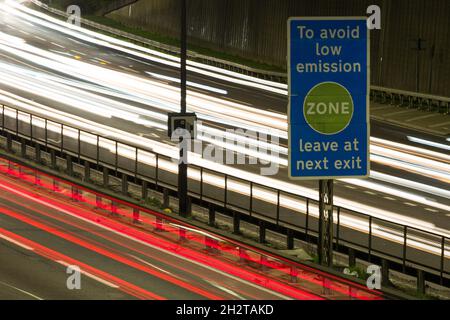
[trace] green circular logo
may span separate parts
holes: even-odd
[[[331,135],[339,133],[348,126],[352,118],[354,110],[354,106],[352,97],[347,89],[343,86],[334,82],[323,82],[312,88],[305,98],[303,108],[305,120],[312,129],[322,134]]]

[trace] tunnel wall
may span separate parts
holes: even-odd
[[[137,1],[138,0],[41,0],[42,2],[59,9],[64,10],[71,5],[77,5],[81,8],[82,14],[92,14],[103,15],[121,8]]]
[[[190,42],[215,50],[237,55],[286,68],[286,19],[291,16],[365,16],[368,5],[375,4],[380,5],[382,12],[382,29],[371,31],[371,72],[372,84],[382,86],[450,96],[450,1],[445,0],[301,0],[188,0],[188,33]],[[179,0],[140,0],[133,4],[111,13],[108,16],[127,25],[138,26],[152,32],[177,38],[179,34]],[[423,45],[425,49],[419,52],[414,49],[419,38],[424,39]],[[417,77],[420,81],[417,89]]]

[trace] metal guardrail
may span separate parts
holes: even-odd
[[[245,244],[194,227],[176,219],[152,210],[126,202],[116,198],[51,175],[25,165],[0,157],[0,172],[18,178],[22,181],[51,191],[65,198],[85,205],[93,209],[100,209],[125,224],[138,224],[140,230],[160,233],[164,231],[164,240],[166,245],[171,248],[170,243],[175,243],[176,252],[180,252],[178,246],[188,250],[182,250],[182,255],[189,258],[189,254],[183,255],[187,251],[193,251],[200,254],[212,253],[213,259],[239,266],[243,269],[252,272],[256,271],[255,276],[263,280],[275,280],[295,294],[297,298],[308,298],[377,300],[390,297],[381,292],[367,288],[363,284],[353,282],[335,275],[331,275],[297,262],[290,261],[286,259],[257,249]],[[214,267],[214,261],[208,261],[210,265]],[[261,284],[263,287],[267,284],[262,280]],[[307,283],[307,289],[303,284]]]
[[[388,104],[401,107],[405,107],[433,112],[437,112],[445,114],[450,114],[450,98],[441,96],[437,96],[412,92],[373,86],[371,86],[371,97],[373,101],[383,104]]]
[[[32,144],[73,156],[75,159],[87,161],[98,167],[108,168],[117,174],[125,174],[138,180],[153,184],[156,188],[162,187],[177,191],[177,174],[169,170],[168,163],[173,165],[172,159],[168,156],[138,147],[61,123],[11,107],[2,105],[0,109],[1,113],[1,133],[7,137],[6,149],[10,149],[11,134],[19,140],[24,139]],[[262,225],[267,224],[285,228],[290,232],[301,233],[309,244],[315,245],[318,232],[318,222],[317,215],[318,201],[306,197],[234,176],[189,164],[189,196],[205,203],[232,211],[238,216],[243,215],[259,221]],[[450,260],[446,257],[450,248],[450,238],[406,225],[396,223],[342,207],[334,206],[335,225],[333,238],[336,248],[351,248],[367,254],[369,262],[374,257],[389,260],[400,265],[404,271],[410,266],[438,276],[441,284],[450,279]],[[296,202],[295,207],[289,207],[288,203]]]
[[[450,114],[450,98],[446,97],[401,90],[375,86],[371,86],[371,98],[375,101],[384,104],[417,109],[446,114]],[[188,51],[188,58],[197,60],[205,64],[247,75],[259,78],[287,84],[287,77],[286,73],[276,72],[252,68],[248,66],[196,53],[192,51]],[[170,54],[178,55],[180,51],[178,47],[172,46],[155,41],[129,33],[94,22],[87,19],[81,18],[81,23],[92,28],[100,30],[119,37],[142,44],[160,51]],[[32,0],[33,3],[54,14],[67,18],[69,15],[65,12],[50,7],[37,0]]]

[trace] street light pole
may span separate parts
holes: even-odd
[[[180,113],[185,114],[187,111],[186,105],[187,87],[187,13],[186,0],[181,0],[181,38],[180,53],[181,63],[180,70],[181,88]],[[180,156],[178,176],[179,210],[179,214],[185,218],[188,214],[188,198],[187,191],[188,187],[187,172],[187,148],[183,145],[189,143],[189,141],[181,136],[180,139]]]

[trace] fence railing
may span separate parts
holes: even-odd
[[[168,156],[141,148],[61,123],[11,107],[2,105],[0,109],[2,133],[8,137],[7,149],[10,143],[12,135],[43,147],[71,155],[79,160],[85,160],[95,165],[108,168],[117,174],[124,174],[151,183],[156,186],[177,190],[177,164]],[[189,196],[205,202],[265,222],[305,234],[305,241],[314,245],[318,232],[318,201],[300,195],[253,182],[243,178],[226,174],[189,163],[188,173],[189,181]],[[348,247],[366,253],[370,262],[372,257],[378,257],[399,263],[405,269],[410,266],[439,275],[441,283],[450,276],[450,238],[410,226],[396,223],[342,207],[334,206],[334,242],[336,247]]]
[[[371,86],[371,98],[376,102],[398,106],[418,109],[446,114],[450,114],[450,98],[439,96],[408,91],[394,89],[376,86]],[[286,73],[263,70],[221,59],[200,54],[192,51],[188,51],[188,58],[216,67],[255,77],[282,83],[287,83],[287,75]],[[151,48],[170,54],[178,55],[180,51],[178,47],[165,44],[100,24],[87,19],[81,18],[81,23],[92,28],[117,36],[121,37],[130,41],[143,44]],[[33,3],[54,14],[67,18],[69,15],[65,12],[48,6],[37,0],[32,0]]]
[[[405,107],[429,111],[432,112],[437,112],[445,114],[450,114],[450,98],[446,97],[425,94],[386,88],[374,86],[371,86],[371,96],[372,100],[380,103],[393,105],[401,107]]]

